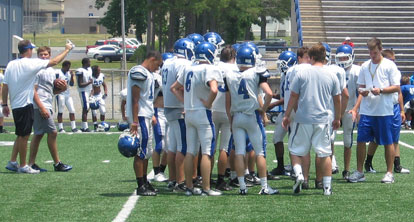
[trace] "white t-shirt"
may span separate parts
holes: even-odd
[[[348,69],[346,71],[346,84],[348,89],[349,97],[349,98],[346,110],[350,110],[355,106],[359,92],[358,94],[358,86],[357,82],[359,74],[361,67],[357,65],[353,65]]]
[[[132,109],[132,87],[137,85],[140,89],[139,107],[138,116],[142,117],[151,118],[154,114],[153,104],[154,96],[154,77],[153,73],[152,73],[142,66],[140,65],[132,67],[128,74],[127,86],[127,115],[130,122],[133,122]]]
[[[184,69],[192,64],[189,60],[182,58],[178,58],[174,57],[174,58],[166,60],[163,65],[161,72],[162,76],[162,85],[163,91],[164,107],[167,108],[182,108],[184,107],[183,103],[181,103],[171,91],[170,88],[175,81],[177,80],[179,75],[182,75]]]
[[[216,80],[219,84],[223,83],[222,76],[220,71],[217,66],[212,65],[208,64],[194,64],[191,66],[186,68],[182,75],[179,76],[177,80],[184,88],[184,110],[198,110],[207,109],[201,101],[200,99],[207,100],[210,93],[209,81]]]
[[[258,96],[261,90],[260,85],[262,82],[266,82],[268,80],[264,76],[265,73],[258,73],[256,68],[254,67],[249,69],[242,72],[236,71],[231,72],[226,75],[226,87],[230,93],[231,97],[231,113],[233,114],[239,112],[251,115],[255,113],[255,110],[259,109]]]
[[[225,102],[226,92],[224,83],[218,86],[218,92],[217,96],[214,101],[212,106],[212,110],[216,112],[221,112],[225,113],[226,111],[226,107]],[[220,70],[223,78],[227,75],[227,73],[231,74],[233,71],[237,71],[239,70],[236,64],[227,63],[221,62],[219,62],[217,66]]]
[[[83,83],[89,82],[92,78],[92,71],[91,67],[86,68],[88,69],[80,68],[79,67],[76,71],[76,74],[77,78],[81,78],[79,77],[82,76]],[[87,86],[82,88],[78,86],[78,91],[81,92],[91,92],[92,88],[92,85],[90,84]]]
[[[42,69],[46,68],[50,60],[44,60],[36,58],[21,58],[9,62],[6,68],[4,80],[4,83],[8,85],[8,92],[10,96],[11,109],[21,108],[33,103],[34,87],[35,78],[37,73]]]
[[[58,73],[56,74],[58,79],[65,80],[67,84],[67,90],[64,90],[66,91],[60,93],[60,95],[66,96],[70,96],[70,89],[69,89],[71,77],[70,71],[69,71],[65,73],[60,69],[55,71]]]
[[[4,76],[1,72],[0,74],[0,86],[3,82],[4,80]]]
[[[35,85],[37,85],[37,93],[40,100],[45,108],[50,110],[54,107],[52,106],[53,100],[53,85],[54,81],[56,78],[56,70],[51,67],[46,68],[48,69],[44,69],[40,70],[36,76],[35,81]],[[34,104],[34,108],[37,109],[39,108],[37,104],[35,102]]]
[[[371,89],[374,88],[383,88],[388,87],[394,85],[400,85],[401,74],[394,62],[385,58],[383,58],[380,64],[372,64],[371,60],[365,61],[361,67],[357,83],[360,85],[365,85],[365,88]],[[370,92],[368,96],[362,98],[360,109],[360,114],[371,116],[386,116],[393,115],[393,104],[394,106],[393,94],[386,94],[374,95]]]
[[[341,92],[338,79],[335,74],[327,69],[326,67],[310,66],[309,68],[297,70],[298,71],[292,81],[291,86],[291,91],[299,94],[298,107],[295,117],[295,122],[305,124],[330,124],[330,118],[329,120],[331,110],[329,110],[333,96],[341,94]]]
[[[281,78],[282,85],[280,86],[284,88],[282,89],[281,87],[281,95],[283,99],[284,97],[284,111],[286,111],[290,97],[291,93],[290,94],[292,80],[293,80],[298,70],[302,69],[306,69],[312,66],[311,65],[306,63],[305,63],[301,64],[298,64],[293,66],[289,68],[285,74],[282,74],[283,79],[283,83]]]

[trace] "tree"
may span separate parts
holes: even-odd
[[[262,39],[266,38],[266,26],[267,22],[266,17],[269,16],[273,19],[278,20],[276,21],[282,22],[282,21],[290,16],[291,0],[261,0],[260,3],[261,12],[260,13],[260,20],[259,24],[261,28],[261,32],[260,39]]]

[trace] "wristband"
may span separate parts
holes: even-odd
[[[2,104],[2,107],[4,107],[8,106],[7,102],[6,104]]]

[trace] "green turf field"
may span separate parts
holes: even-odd
[[[293,180],[284,176],[280,181],[269,181],[270,185],[279,189],[281,194],[272,196],[259,196],[259,186],[249,189],[248,196],[239,196],[237,189],[226,193],[219,197],[187,197],[182,194],[167,192],[165,183],[154,183],[160,190],[158,197],[140,197],[137,203],[126,221],[391,221],[412,221],[412,212],[414,180],[412,174],[406,175],[395,174],[395,184],[381,184],[380,181],[386,171],[383,148],[381,147],[374,158],[373,165],[378,174],[366,174],[367,182],[352,184],[346,183],[339,174],[334,175],[333,188],[333,196],[327,197],[322,195],[322,190],[315,190],[313,180],[315,176],[313,164],[311,168],[310,189],[302,191],[299,195],[292,195]],[[113,221],[137,186],[132,167],[132,159],[127,159],[120,155],[116,146],[119,133],[105,134],[94,134],[59,134],[58,139],[59,154],[63,162],[74,166],[73,170],[66,173],[53,172],[53,164],[46,162],[51,160],[46,144],[46,138],[42,141],[37,159],[37,164],[49,170],[49,172],[36,175],[23,175],[7,171],[4,167],[10,158],[11,146],[0,146],[0,221]],[[414,150],[401,146],[402,165],[414,171]],[[275,156],[270,134],[268,134],[268,170],[276,166],[274,162]],[[414,146],[414,136],[412,132],[401,134],[401,142]],[[343,146],[336,146],[336,156],[341,172],[343,168]],[[0,141],[14,141],[14,134],[0,134]],[[355,151],[352,156],[351,168],[356,169]],[[338,135],[337,140],[341,142],[342,136]],[[217,178],[215,169],[212,178]],[[13,127],[7,127],[8,130],[13,131]],[[284,162],[289,163],[286,156]],[[274,128],[269,125],[268,130]],[[107,159],[110,163],[103,163]]]

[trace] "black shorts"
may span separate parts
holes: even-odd
[[[26,136],[31,135],[34,118],[34,113],[33,104],[30,104],[24,107],[13,109],[12,112],[16,129],[14,133],[18,136]]]

